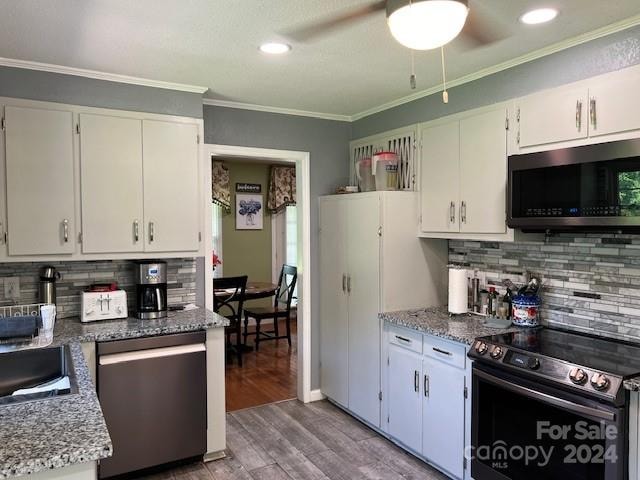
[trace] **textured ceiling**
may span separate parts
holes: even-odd
[[[179,83],[207,86],[206,98],[342,115],[352,115],[414,93],[408,86],[410,53],[394,41],[387,28],[384,15],[380,14],[312,43],[293,45],[293,51],[286,56],[272,57],[260,53],[257,48],[260,43],[278,38],[278,31],[350,6],[369,3],[361,0],[0,0],[0,57],[40,62]],[[485,48],[466,50],[455,44],[447,48],[448,78],[455,79],[639,14],[639,0],[545,0],[542,4],[557,6],[562,13],[554,23],[535,27],[520,25],[517,18],[529,8],[542,5],[538,0],[470,0],[471,8],[488,9],[513,32],[511,37]],[[440,83],[439,51],[416,54],[418,90],[427,89]]]

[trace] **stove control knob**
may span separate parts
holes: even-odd
[[[490,354],[491,358],[497,360],[503,355],[503,351],[502,347],[498,346],[495,346],[492,350]]]
[[[482,342],[478,342],[475,349],[476,349],[476,351],[479,355],[483,355],[487,353],[488,349],[488,345],[486,343]]]
[[[527,364],[528,368],[532,370],[538,370],[540,367],[540,362],[538,358],[532,357],[528,360]]]
[[[598,391],[605,391],[610,387],[610,382],[608,378],[604,375],[600,373],[595,373],[591,379],[591,383],[594,389]]]
[[[577,385],[583,385],[587,382],[588,377],[587,373],[582,369],[575,367],[569,371],[569,377],[572,382]]]

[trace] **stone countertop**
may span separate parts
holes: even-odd
[[[166,318],[150,320],[143,320],[131,317],[118,320],[107,320],[88,323],[81,323],[78,318],[63,319],[56,322],[54,333],[54,344],[63,344],[75,342],[88,342],[117,340],[147,336],[161,335],[194,331],[227,326],[229,321],[224,317],[202,308],[191,310],[169,311]]]
[[[636,377],[627,380],[623,383],[625,388],[630,391],[639,392],[640,390],[640,377]]]
[[[79,344],[70,345],[74,372],[78,386],[78,392],[57,397],[10,405],[0,406],[0,478],[6,478],[60,468],[75,464],[99,460],[112,455],[112,445],[88,367]]]
[[[78,384],[78,392],[54,398],[38,400],[12,405],[0,406],[0,478],[6,478],[60,468],[75,464],[99,460],[112,455],[112,445],[88,367],[85,361],[80,343],[87,342],[115,340],[202,330],[227,326],[228,319],[207,310],[199,308],[194,310],[171,311],[166,318],[154,320],[142,320],[135,318],[102,321],[84,324],[75,318],[57,320],[54,332],[53,346],[70,344],[73,366]]]
[[[493,328],[484,325],[485,317],[470,314],[450,315],[445,307],[432,307],[430,308],[416,309],[384,313],[379,314],[379,318],[389,323],[416,330],[439,337],[469,345],[478,337],[493,335],[515,331],[519,331],[523,327]]]

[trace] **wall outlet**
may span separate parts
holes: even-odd
[[[18,300],[20,297],[20,277],[4,277],[4,293],[5,299]]]

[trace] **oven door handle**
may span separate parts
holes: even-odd
[[[499,378],[480,370],[474,370],[474,374],[481,378],[502,388],[529,398],[553,405],[571,412],[610,421],[616,421],[616,415],[617,414],[582,405],[519,385],[507,381]]]

